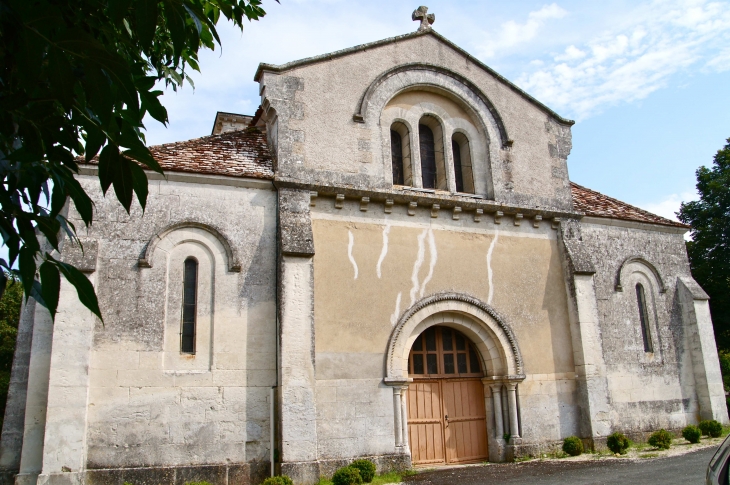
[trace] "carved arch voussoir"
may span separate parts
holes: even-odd
[[[460,74],[440,66],[424,63],[409,63],[394,67],[384,72],[375,79],[368,87],[361,97],[356,112],[353,116],[354,122],[364,123],[369,103],[374,94],[381,85],[387,80],[396,75],[409,71],[427,71],[441,76],[445,76],[462,85],[464,89],[484,104],[493,118],[499,132],[502,147],[505,148],[512,146],[512,140],[509,139],[505,125],[499,113],[487,96],[473,83],[468,79]],[[452,92],[447,86],[437,86]],[[452,93],[460,97],[457,93]]]
[[[397,355],[397,349],[400,343],[409,338],[403,331],[409,321],[420,311],[426,308],[443,303],[447,303],[446,307],[436,312],[450,311],[448,302],[466,304],[484,312],[495,321],[503,338],[508,342],[509,348],[503,349],[506,356],[513,361],[510,366],[515,376],[524,378],[524,372],[522,356],[514,333],[503,316],[488,304],[474,297],[464,294],[452,292],[444,292],[423,298],[410,307],[402,314],[394,328],[389,339],[386,360],[386,381],[399,381],[403,377],[397,375],[398,369],[398,361],[402,356]]]
[[[183,221],[168,226],[153,236],[147,244],[143,257],[139,257],[138,264],[140,268],[152,268],[152,257],[159,243],[168,235],[177,230],[187,228],[194,228],[203,230],[214,236],[221,244],[225,250],[229,272],[241,272],[241,264],[239,260],[237,252],[229,242],[229,239],[219,230],[210,225],[193,221]]]
[[[666,293],[666,288],[663,279],[655,266],[651,263],[641,256],[630,256],[623,261],[619,267],[615,280],[615,291],[623,291],[622,280],[625,268],[631,263],[639,263],[646,267],[654,276],[658,285],[660,293]]]

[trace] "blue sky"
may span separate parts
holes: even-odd
[[[698,0],[660,0],[640,2],[619,0],[538,2],[526,0],[508,2],[492,0],[468,1],[428,0],[429,12],[437,14],[433,28],[563,115],[578,121],[573,128],[573,150],[568,160],[571,180],[670,218],[682,202],[696,197],[694,171],[701,165],[709,165],[715,152],[730,138],[730,3]],[[216,110],[252,114],[259,104],[258,85],[252,80],[258,62],[282,63],[413,31],[418,25],[409,18],[417,3],[393,0],[281,0],[281,6],[272,0],[263,0],[268,15],[259,22],[248,24],[242,33],[225,24],[220,25],[224,49],[201,54],[202,75],[194,74],[195,90],[187,86],[176,93],[169,91],[162,98],[171,120],[167,129],[153,120],[147,120],[147,138],[150,145],[209,135]]]

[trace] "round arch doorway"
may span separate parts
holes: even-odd
[[[408,373],[412,381],[408,386],[407,398],[408,414],[408,434],[413,464],[463,463],[485,461],[488,457],[486,417],[483,378],[483,365],[474,344],[458,330],[444,326],[431,326],[417,337],[410,350],[408,361]]]

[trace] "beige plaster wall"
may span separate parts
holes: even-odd
[[[525,441],[535,442],[560,438],[575,433],[574,370],[564,282],[555,233],[548,225],[536,229],[529,224],[516,227],[507,218],[501,226],[464,220],[454,222],[449,216],[431,220],[428,209],[418,209],[415,217],[406,216],[404,207],[395,206],[392,214],[386,216],[378,206],[367,212],[360,212],[353,201],[340,210],[332,209],[324,202],[312,213],[315,244],[314,271],[315,344],[320,458],[369,454],[393,452],[393,391],[382,383],[387,343],[394,325],[402,314],[419,299],[443,291],[466,293],[489,303],[502,314],[514,331],[523,356],[526,381],[519,386]],[[330,445],[341,437],[348,437],[347,447]],[[367,431],[367,440],[358,436],[358,430]]]

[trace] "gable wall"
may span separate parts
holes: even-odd
[[[279,74],[264,71],[261,81],[263,89],[262,99],[276,110],[278,122],[277,162],[279,176],[296,178],[306,182],[347,185],[364,188],[389,188],[390,155],[389,140],[382,140],[382,131],[374,119],[358,124],[352,119],[361,97],[376,78],[389,69],[403,64],[420,62],[441,66],[464,76],[478,86],[492,102],[503,119],[509,138],[515,141],[511,150],[503,150],[500,140],[490,140],[495,157],[491,160],[496,201],[542,207],[569,209],[571,204],[566,161],[571,145],[569,128],[554,121],[543,111],[464,56],[431,35],[421,35],[330,60],[297,67]]]

